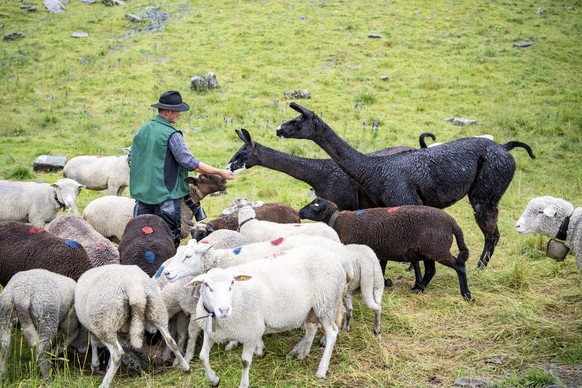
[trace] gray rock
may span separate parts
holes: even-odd
[[[459,118],[454,117],[445,119],[447,121],[451,121],[454,125],[465,126],[463,125],[475,124],[476,122],[476,120],[474,120],[466,118]]]
[[[218,82],[215,73],[210,72],[205,76],[195,76],[191,78],[191,89],[199,91],[216,88],[218,87]]]
[[[284,92],[284,94],[285,98],[290,99],[308,99],[312,98],[310,92],[306,89],[302,89],[300,90],[292,90]]]
[[[368,38],[380,39],[383,37],[379,34],[373,33],[372,34],[368,34]]]
[[[522,42],[517,42],[513,44],[513,47],[527,47],[535,44],[535,42],[531,41],[520,41]]]
[[[125,14],[125,19],[131,22],[136,22],[134,23],[141,22],[144,20],[142,18],[136,15],[127,13],[129,14]]]
[[[78,0],[82,3],[87,4],[89,4],[87,5],[95,3],[98,0]]]
[[[73,32],[71,36],[74,37],[88,37],[88,33],[86,32]]]
[[[453,386],[458,387],[480,388],[483,388],[487,386],[486,382],[482,380],[468,377],[465,376],[458,379],[454,382]]]
[[[6,35],[4,35],[3,40],[6,41],[14,40],[18,39],[23,38],[23,36],[21,32],[13,32]]]
[[[37,11],[37,7],[35,6],[25,5],[21,5],[20,8],[30,12],[34,12]]]
[[[44,2],[43,3],[46,9],[49,13],[65,13],[66,9],[66,8],[60,0],[44,0]]]

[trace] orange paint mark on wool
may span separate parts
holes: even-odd
[[[303,225],[299,224],[295,224],[292,226],[296,227],[300,227]]]
[[[396,207],[391,207],[387,209],[387,212],[390,213],[394,212],[400,209],[400,206]]]
[[[32,227],[27,231],[31,234],[36,234],[41,233],[45,231],[43,228],[36,227]]]
[[[148,235],[153,233],[153,228],[150,226],[145,226],[141,228],[141,230],[144,234]]]

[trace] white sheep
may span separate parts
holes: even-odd
[[[142,347],[145,330],[151,333],[159,330],[166,343],[174,353],[184,371],[190,371],[188,363],[184,360],[168,331],[168,315],[155,281],[136,265],[109,264],[91,269],[84,273],[78,280],[75,295],[75,307],[79,321],[91,333],[92,353],[91,368],[99,367],[97,348],[99,344],[105,345],[110,353],[110,359],[107,371],[100,387],[109,387],[121,362],[124,352],[118,338],[118,333],[129,329],[130,345],[137,349]]]
[[[109,195],[123,196],[125,190],[129,185],[129,167],[127,154],[120,156],[78,156],[69,160],[64,167],[63,171],[64,177],[73,179],[80,183],[85,185],[89,190],[107,190]],[[122,148],[127,152],[129,148]]]
[[[44,227],[49,222],[55,218],[59,210],[67,210],[77,214],[78,210],[76,204],[76,199],[81,189],[86,187],[71,179],[65,178],[59,180],[54,184],[30,182],[0,181],[0,191],[2,194],[0,197],[0,220],[12,220],[31,223],[35,227]]]
[[[82,245],[91,260],[93,266],[98,266],[106,264],[120,263],[120,255],[118,249],[114,244],[99,233],[86,221],[80,217],[71,215],[62,215],[51,221],[46,227],[46,231],[61,238],[74,240]]]
[[[135,200],[131,198],[111,195],[107,195],[95,199],[88,204],[83,211],[83,218],[98,232],[105,237],[117,243],[120,242],[127,224],[133,217],[133,211],[135,204]]]
[[[350,253],[352,258],[354,273],[352,281],[348,285],[346,313],[343,328],[346,331],[350,331],[350,325],[352,306],[352,295],[359,288],[363,300],[366,306],[373,310],[375,314],[373,329],[375,334],[380,334],[380,322],[382,303],[382,299],[384,288],[384,279],[382,270],[376,254],[369,246],[361,244],[348,244],[346,247]]]
[[[244,205],[238,209],[238,231],[251,241],[264,241],[278,238],[282,236],[301,235],[319,236],[334,240],[339,242],[340,240],[335,230],[331,227],[322,223],[306,223],[284,224],[263,220],[256,219],[256,213],[254,208],[249,205]]]
[[[354,264],[351,259],[350,252],[343,244],[330,239],[314,236],[291,236],[268,241],[255,242],[233,248],[215,248],[220,242],[210,244],[206,243],[210,237],[221,230],[214,232],[198,243],[194,240],[189,240],[187,244],[179,247],[175,256],[165,262],[157,272],[158,277],[163,273],[165,278],[172,282],[180,281],[184,278],[196,275],[217,267],[224,268],[247,263],[266,257],[276,257],[289,250],[297,247],[312,246],[326,247],[340,263],[346,274],[346,282],[350,284],[354,275]],[[194,351],[196,337],[197,333],[191,328],[196,317],[184,308],[184,312],[190,316],[190,323],[188,327],[188,340],[186,356],[190,356]],[[177,304],[174,300],[182,300],[183,297],[179,288],[173,287],[167,290],[165,285],[162,292],[170,305],[169,310],[177,310],[171,307]],[[346,294],[352,291],[346,289],[344,299],[344,306],[347,310],[346,315],[351,317],[351,295]],[[178,337],[186,329],[178,326]],[[237,344],[233,342],[228,345],[226,349],[231,349]],[[257,350],[258,354],[262,353],[263,345]],[[179,303],[185,305],[184,301]]]
[[[571,203],[563,199],[549,196],[542,196],[531,199],[525,210],[517,222],[516,227],[517,231],[521,234],[535,233],[560,240],[564,241],[565,245],[573,251],[578,269],[582,272],[582,207],[575,208]]]
[[[200,358],[203,363],[206,377],[213,386],[217,386],[220,380],[210,366],[209,359],[210,350],[214,343],[235,340],[243,343],[242,360],[243,369],[239,387],[249,387],[249,372],[253,354],[262,343],[263,334],[287,331],[305,325],[306,330],[304,338],[294,347],[289,356],[297,355],[299,359],[304,359],[309,353],[317,329],[315,323],[321,323],[325,331],[326,345],[316,374],[317,378],[325,378],[338,332],[336,321],[343,292],[346,286],[345,272],[340,264],[326,248],[307,246],[293,249],[284,253],[285,258],[277,257],[269,259],[262,259],[242,265],[224,269],[214,268],[192,280],[192,286],[200,286],[200,298],[197,308],[197,315],[200,319],[199,324],[204,330],[204,338]]]
[[[9,355],[12,341],[11,336],[14,325],[19,322],[23,336],[29,345],[37,350],[41,376],[45,379],[50,379],[50,368],[49,353],[59,332],[64,333],[64,340],[61,347],[65,348],[78,337],[80,344],[86,346],[87,333],[79,324],[74,308],[74,297],[76,282],[71,278],[42,269],[33,269],[19,272],[12,277],[0,295],[0,376],[6,376],[6,360]],[[84,334],[85,343],[80,341]],[[78,349],[84,352],[83,348]]]

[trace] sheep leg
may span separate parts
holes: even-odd
[[[92,334],[91,335],[91,341],[90,339],[92,353],[91,366],[92,373],[93,372],[98,371],[100,368],[100,362],[98,352],[98,348],[101,343],[100,342],[97,338],[97,337]]]
[[[186,362],[184,358],[178,349],[177,344],[171,336],[167,328],[162,326],[156,326],[158,330],[162,335],[167,346],[171,349],[182,368],[186,372],[190,372],[190,367],[188,362]]]
[[[195,316],[196,315],[192,314],[188,327],[188,339],[184,358],[188,364],[194,356],[195,347],[196,341],[201,329],[198,325],[195,320]]]
[[[317,324],[309,322],[305,322],[305,332],[304,336],[287,355],[287,359],[291,359],[295,354],[299,360],[303,360],[309,355],[314,338],[317,331]]]
[[[328,368],[332,353],[337,337],[339,331],[337,325],[333,321],[323,320],[322,325],[325,331],[326,343],[325,349],[322,356],[318,369],[316,373],[316,377],[321,379],[326,377],[327,370]]]
[[[343,300],[343,304],[345,308],[344,319],[345,319],[344,323],[343,328],[344,331],[349,332],[351,328],[350,327],[351,320],[353,307],[352,302],[352,296],[351,291],[348,290],[345,294]]]
[[[419,262],[421,260],[425,260],[425,257],[413,250],[409,249],[404,256],[407,261],[409,261],[414,270],[415,278],[415,284],[411,290],[417,290],[424,291],[424,288],[422,288],[422,274]]]
[[[416,285],[414,289],[419,290],[422,292],[426,289],[429,283],[433,277],[436,271],[435,268],[435,263],[434,261],[429,259],[425,259],[424,261],[425,273],[420,283],[419,285],[418,283],[419,288],[415,288],[417,287]]]
[[[6,311],[9,309],[1,308],[0,306],[0,376],[2,379],[6,378],[6,360],[11,351],[12,339],[12,332],[13,328],[16,323],[16,319],[11,307],[10,305],[10,312]]]
[[[37,349],[38,355],[38,360],[40,371],[42,378],[46,380],[50,380],[50,372],[51,366],[50,361],[48,356],[51,348],[49,339],[41,339],[38,343]]]
[[[243,343],[242,360],[242,366],[243,366],[240,384],[239,383],[239,388],[249,388],[249,380],[250,368],[254,352],[255,352],[256,344],[252,343]]]
[[[209,361],[209,353],[214,343],[214,342],[206,332],[204,332],[203,340],[203,344],[199,356],[200,360],[202,361],[206,377],[212,386],[215,387],[219,385],[220,380],[213,369],[211,367]]]
[[[106,388],[111,387],[113,379],[121,363],[124,353],[124,351],[115,334],[114,337],[100,340],[106,346],[110,353],[110,357],[108,366],[103,380],[99,388]]]
[[[459,282],[461,295],[462,295],[464,299],[468,301],[472,300],[471,294],[469,290],[467,281],[466,272],[466,267],[464,262],[462,263],[456,263],[453,267],[457,273]]]
[[[382,272],[383,273],[385,277],[385,272],[387,264],[387,260],[380,260],[380,264]],[[391,287],[393,284],[392,280],[388,278],[385,278],[384,281],[384,286],[387,287]]]

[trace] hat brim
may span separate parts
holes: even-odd
[[[177,111],[184,112],[182,111],[187,111],[190,109],[189,105],[184,102],[180,103],[182,104],[176,105],[172,105],[160,103],[152,104],[151,107],[168,110]]]

